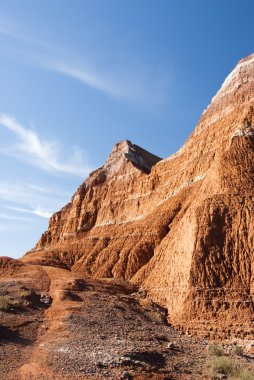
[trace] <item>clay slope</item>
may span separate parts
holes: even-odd
[[[151,298],[168,308],[170,321],[177,326],[200,335],[227,337],[231,335],[253,338],[253,294],[254,282],[253,239],[254,123],[254,54],[239,62],[203,114],[196,128],[184,145],[176,154],[163,161],[126,140],[116,144],[105,165],[92,173],[79,188],[69,204],[51,217],[48,229],[42,236],[35,249],[24,257],[22,261],[68,268],[82,276],[122,278],[140,286],[146,290]]]

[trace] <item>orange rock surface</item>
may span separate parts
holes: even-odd
[[[128,141],[122,141],[116,144],[105,165],[92,173],[77,190],[70,203],[51,217],[48,230],[41,237],[34,250],[24,256],[24,262],[67,268],[82,276],[101,278],[109,277],[122,278],[138,285],[147,291],[149,297],[168,308],[170,322],[181,329],[199,335],[214,337],[236,336],[250,338],[254,336],[253,298],[254,284],[254,265],[253,250],[254,228],[254,70],[254,54],[240,61],[227,78],[209,106],[204,112],[196,128],[181,149],[169,158],[162,160]]]

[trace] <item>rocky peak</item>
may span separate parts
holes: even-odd
[[[123,161],[126,162],[126,160],[130,162],[137,168],[143,172],[149,174],[152,166],[159,162],[161,158],[145,150],[137,145],[133,144],[128,140],[122,140],[115,144],[112,151],[109,156],[107,161],[103,167],[105,169],[107,169],[107,171],[116,172],[118,168],[122,165]]]
[[[247,57],[239,61],[238,63],[231,73],[228,75],[219,91],[211,102],[220,101],[223,96],[234,94],[238,90],[247,84],[254,81],[254,76],[250,74],[254,71],[254,54],[252,54]]]

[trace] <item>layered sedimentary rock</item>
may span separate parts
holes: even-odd
[[[140,285],[152,299],[167,307],[170,321],[179,327],[198,334],[208,334],[213,337],[235,335],[250,337],[254,335],[253,325],[254,263],[253,253],[254,227],[254,66],[254,54],[240,61],[228,77],[202,116],[196,128],[181,149],[169,158],[162,160],[128,141],[116,144],[105,165],[91,174],[78,189],[70,203],[51,217],[48,230],[43,234],[35,249],[24,257],[24,261],[67,267],[85,276],[122,278]]]

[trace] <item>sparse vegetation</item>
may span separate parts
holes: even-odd
[[[239,347],[237,344],[233,346],[231,350],[231,354],[238,356],[242,356],[243,354],[243,349],[240,345]]]
[[[223,347],[218,344],[211,344],[209,347],[209,353],[213,356],[217,356],[217,357],[225,355],[225,353]]]
[[[22,289],[20,294],[21,298],[26,298],[30,296],[31,296],[31,291],[27,289]]]
[[[11,307],[13,303],[12,302],[12,301],[9,296],[5,295],[0,295],[0,310],[9,310]]]
[[[27,294],[21,294],[23,293],[19,294],[15,298],[10,296],[7,294],[0,294],[0,311],[8,311],[14,308],[17,308],[24,304],[24,299],[29,295]]]
[[[207,366],[211,369],[210,370],[211,379],[215,379],[218,378],[218,374],[221,374],[226,375],[228,380],[254,380],[254,374],[253,374],[248,370],[241,367],[240,364],[233,360],[225,356],[218,356],[220,357],[215,357],[210,360]]]
[[[234,361],[233,361],[225,356],[219,356],[215,357],[210,360],[208,365],[210,369],[212,378],[216,378],[217,374],[223,374],[227,376],[237,376],[239,372],[239,365]]]
[[[164,318],[163,317],[159,312],[155,311],[148,311],[147,316],[148,314],[149,319],[153,322],[158,323],[162,323],[164,322]]]
[[[229,380],[254,380],[254,374],[252,374],[249,370],[245,369],[242,369],[241,367],[240,372],[236,377],[230,377]]]

